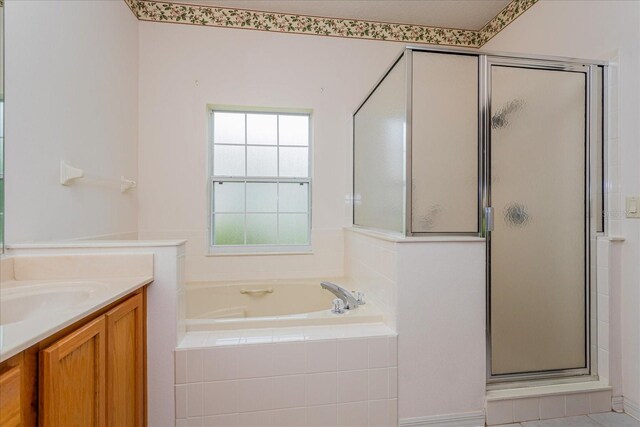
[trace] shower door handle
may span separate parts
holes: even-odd
[[[485,207],[485,222],[486,230],[487,232],[492,231],[493,231],[494,227],[494,212],[492,207]]]

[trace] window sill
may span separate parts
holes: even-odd
[[[313,255],[315,251],[309,250],[311,251],[285,252],[254,252],[240,253],[236,253],[226,252],[228,253],[220,252],[210,252],[205,254],[206,257],[227,257],[250,256],[256,256],[291,255]]]
[[[261,256],[284,255],[312,255],[315,253],[310,245],[297,248],[293,247],[284,247],[280,248],[274,247],[270,248],[268,247],[264,248],[248,247],[244,248],[240,247],[212,248],[204,255],[208,257],[216,257],[220,256],[224,257],[247,256]]]

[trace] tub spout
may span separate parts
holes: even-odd
[[[349,291],[338,285],[331,282],[323,281],[321,283],[321,287],[329,291],[344,302],[344,309],[351,310],[357,308],[358,304],[357,300],[353,293]]]

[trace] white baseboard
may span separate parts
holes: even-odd
[[[640,420],[640,405],[631,401],[626,398],[624,398],[624,412],[633,417],[639,420]]]
[[[624,410],[624,401],[622,396],[613,396],[612,399],[612,410],[616,412],[623,412]]]
[[[479,427],[485,425],[485,416],[483,411],[472,412],[422,417],[400,419],[399,427],[421,427],[425,426],[434,427]]]

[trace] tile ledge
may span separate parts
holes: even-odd
[[[345,227],[344,230],[390,242],[397,243],[422,243],[445,242],[485,242],[486,239],[482,237],[472,236],[447,235],[431,236],[411,236],[407,237],[401,234],[397,233],[374,230],[363,229],[354,227]]]
[[[532,397],[538,397],[579,393],[584,393],[613,390],[605,381],[589,381],[587,382],[571,383],[540,386],[499,390],[494,390],[486,392],[486,402],[492,401],[509,400]]]
[[[345,328],[335,328],[336,325],[316,325],[303,328],[294,327],[290,329],[304,329],[304,331],[294,335],[279,335],[278,329],[286,330],[289,328],[273,328],[245,329],[210,331],[189,331],[176,347],[176,351],[234,346],[258,345],[315,341],[360,339],[382,337],[398,337],[397,332],[384,323],[379,322],[375,323],[349,324],[343,326],[358,328],[342,335],[339,330]],[[187,338],[199,336],[202,338],[194,342]],[[221,340],[220,344],[211,342],[212,338]],[[251,340],[246,337],[256,335]]]

